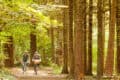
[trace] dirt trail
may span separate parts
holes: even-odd
[[[19,68],[12,68],[11,71],[12,75],[16,77],[17,80],[66,80],[67,76],[68,75],[62,74],[54,74],[52,69],[51,68],[47,68],[41,69],[39,70],[37,75],[35,75],[34,71],[30,68],[27,70],[28,71],[23,74],[22,70]]]

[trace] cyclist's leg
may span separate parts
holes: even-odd
[[[38,70],[39,64],[36,64],[36,74],[38,74]]]
[[[34,64],[34,71],[37,76],[37,64]]]
[[[23,71],[23,73],[26,72],[27,68],[27,63],[25,62],[24,61],[22,65]]]
[[[28,70],[27,69],[27,62],[24,62],[24,71]]]
[[[25,68],[25,63],[23,61],[22,65],[22,69],[24,74]]]

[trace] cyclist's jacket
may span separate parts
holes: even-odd
[[[29,58],[28,54],[24,54],[23,57],[23,62],[27,62],[28,58]]]
[[[34,54],[33,59],[41,59],[39,54]]]

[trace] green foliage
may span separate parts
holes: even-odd
[[[0,53],[0,68],[4,67],[4,62],[6,58],[7,60],[7,57],[2,53]]]
[[[62,68],[62,66],[59,66],[55,64],[51,63],[51,65],[53,69],[53,73],[56,74],[61,74]]]
[[[29,50],[30,48],[30,33],[33,32],[37,35],[37,43],[38,51],[41,52],[42,56],[44,53],[46,56],[45,60],[44,58],[45,63],[49,64],[51,59],[51,54],[50,50],[51,48],[51,44],[50,37],[48,35],[48,31],[47,31],[52,25],[52,27],[56,27],[60,24],[56,21],[58,20],[52,20],[50,15],[49,17],[48,14],[52,11],[56,10],[57,8],[51,5],[44,6],[40,5],[34,3],[33,0],[0,0],[0,25],[0,30],[3,30],[0,33],[1,34],[0,37],[1,42],[0,43],[3,43],[7,41],[6,37],[4,36],[12,36],[14,40],[14,48],[15,58],[16,62],[19,62],[21,58],[22,54],[25,50]],[[43,48],[46,51],[44,52],[43,53]],[[1,46],[0,46],[1,49],[3,47]],[[37,29],[34,29],[35,28]]]
[[[0,78],[3,78],[3,80],[16,80],[15,77],[13,77],[10,73],[8,69],[4,68],[3,68],[1,69],[0,70]]]
[[[0,53],[0,63],[4,61],[4,60],[8,58],[2,53]]]
[[[51,49],[51,41],[49,35],[48,37],[48,32],[46,28],[43,27],[41,23],[39,24],[38,25],[36,29],[37,29],[36,36],[37,34],[37,45],[38,49],[42,56],[42,64],[46,65],[50,65],[49,64],[51,60],[51,51],[50,53]],[[45,58],[43,57],[46,56]]]

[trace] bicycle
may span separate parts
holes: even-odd
[[[38,73],[38,67],[40,63],[40,60],[35,59],[33,60],[34,64],[34,71],[37,76]]]
[[[34,71],[37,76],[38,73],[38,68],[39,64],[34,64]]]
[[[37,69],[41,61],[40,54],[36,51],[34,55],[33,56],[32,60],[34,64],[34,71],[37,76]]]

